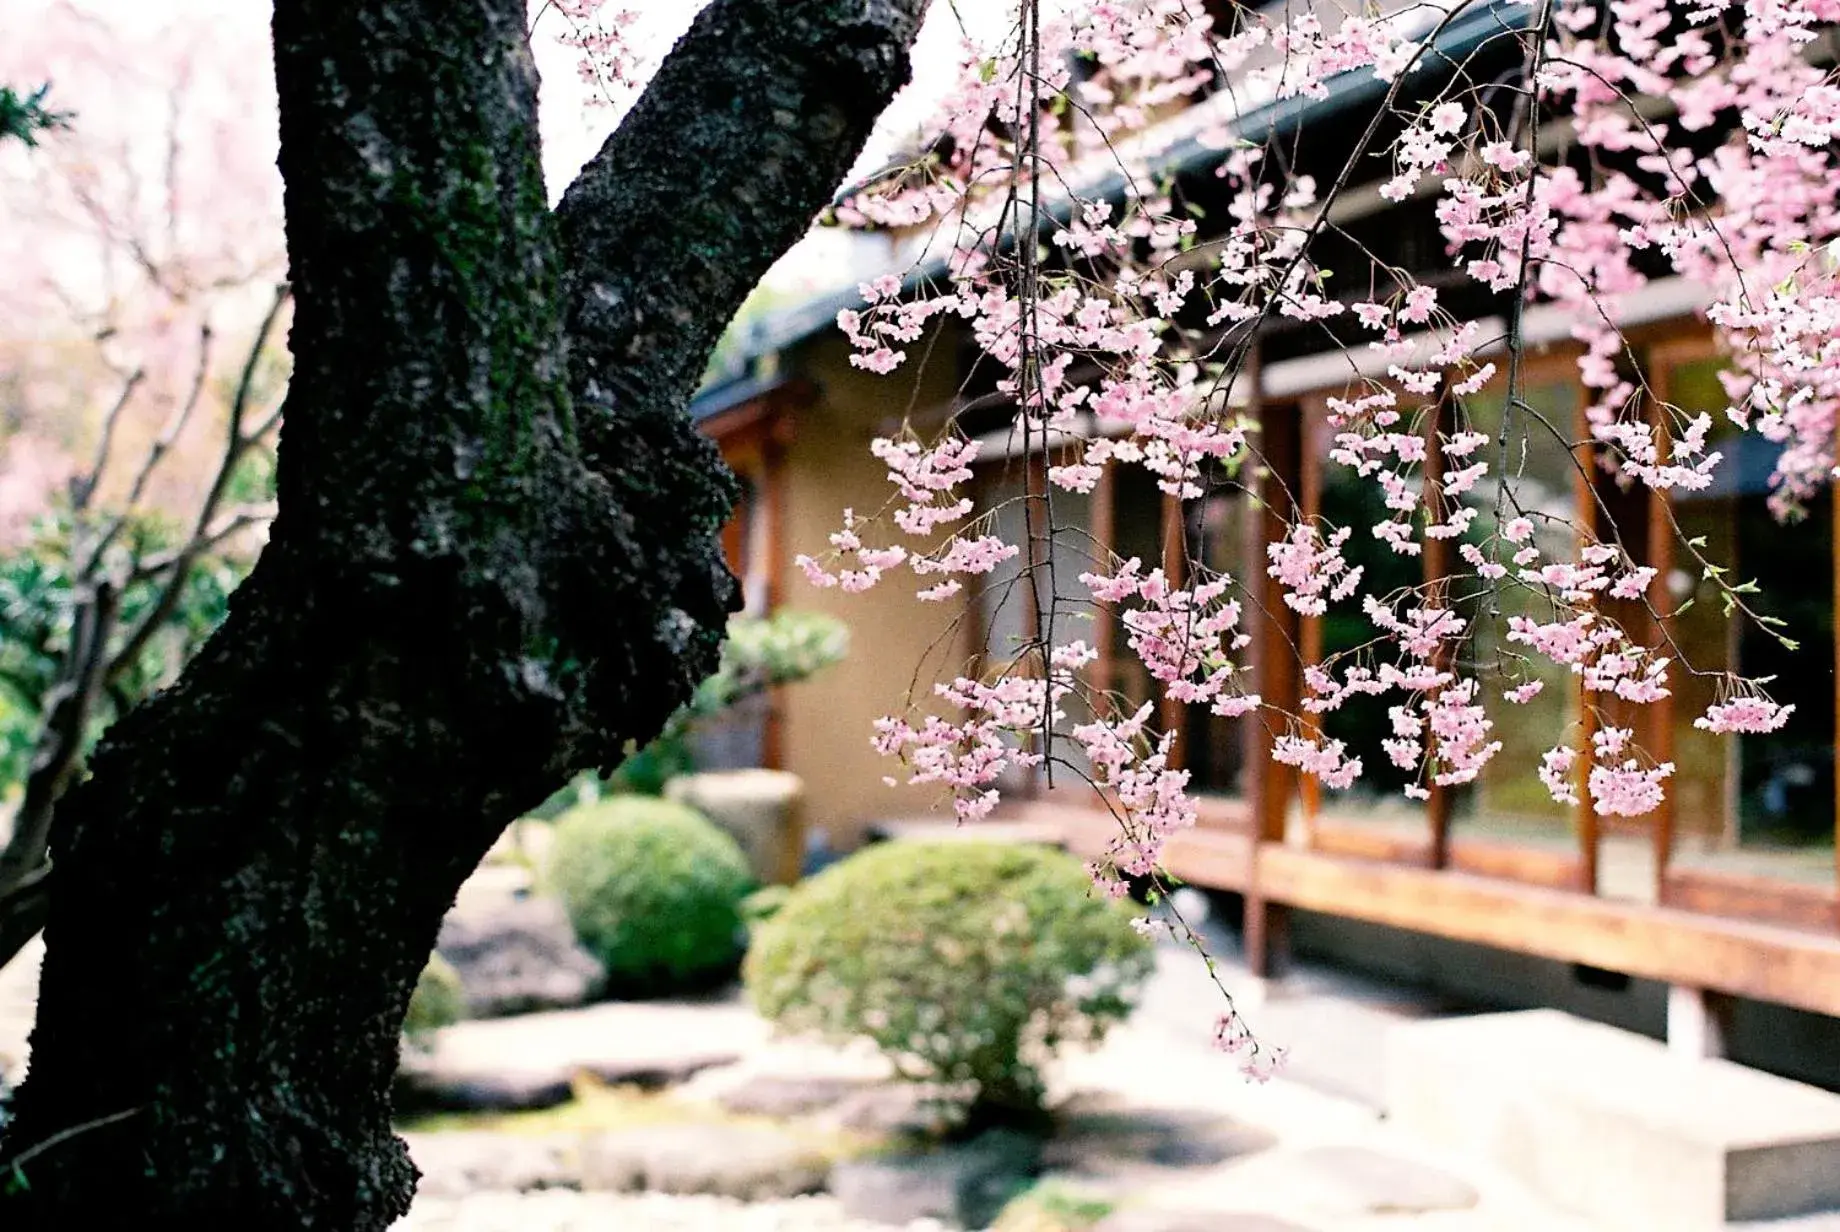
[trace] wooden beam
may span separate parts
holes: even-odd
[[[1840,896],[1833,887],[1697,869],[1673,868],[1662,884],[1660,901],[1664,905],[1703,914],[1764,921],[1792,927],[1829,932],[1840,926]]]
[[[1432,867],[1432,854],[1427,840],[1422,836],[1412,836],[1361,825],[1337,824],[1324,820],[1315,831],[1310,845],[1312,849],[1329,855],[1421,867]]]
[[[1830,1015],[1840,1015],[1840,938],[1758,923],[1713,918],[1674,909],[1601,899],[1447,871],[1439,872],[1337,858],[1267,843],[1258,853],[1259,893],[1300,908],[1557,960],[1622,972],[1637,977],[1754,998]]]
[[[1550,851],[1504,842],[1459,837],[1452,845],[1447,866],[1457,871],[1560,890],[1585,893],[1583,874],[1576,853]]]
[[[1165,869],[1179,880],[1210,888],[1245,892],[1249,886],[1253,841],[1245,831],[1203,825],[1171,835],[1165,848]],[[1058,827],[1068,850],[1086,859],[1104,856],[1117,833],[1117,823],[1104,809],[1092,806],[1033,801],[1000,814],[1006,819],[1034,822],[1049,821]]]

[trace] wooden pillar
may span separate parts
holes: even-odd
[[[1110,574],[1116,542],[1116,483],[1117,463],[1108,458],[1102,465],[1100,477],[1093,493],[1091,515],[1093,569],[1098,572]],[[1093,678],[1096,690],[1108,696],[1116,690],[1118,678],[1115,660],[1116,648],[1116,617],[1110,610],[1103,607],[1094,607],[1093,645],[1096,655]],[[1095,712],[1102,705],[1095,699]]]
[[[1655,654],[1670,654],[1664,623],[1674,606],[1667,582],[1673,566],[1673,520],[1669,493],[1651,488],[1647,494],[1647,561],[1637,561],[1657,570],[1647,589],[1647,642]],[[1669,783],[1659,808],[1652,815],[1655,903],[1666,903],[1669,871],[1674,844],[1676,784]],[[1646,707],[1648,723],[1646,744],[1657,763],[1674,760],[1675,699],[1673,692]],[[1660,363],[1650,362],[1651,386],[1660,397],[1649,399],[1650,424],[1658,428],[1666,426],[1662,402],[1671,399],[1669,365],[1664,357]],[[1655,432],[1666,462],[1670,439],[1664,431]],[[1674,664],[1675,673],[1685,669],[1685,664]]]
[[[1456,401],[1447,376],[1441,380],[1425,426],[1426,457],[1422,467],[1430,516],[1434,523],[1446,521],[1452,511],[1445,508],[1442,479],[1447,464],[1444,449],[1445,434],[1456,431]],[[1429,781],[1425,809],[1429,836],[1431,868],[1447,868],[1449,861],[1452,796],[1448,788]],[[1422,550],[1422,575],[1428,605],[1443,605],[1449,603],[1449,579],[1451,572],[1451,540],[1426,538]],[[1433,666],[1446,672],[1454,667],[1454,648],[1440,644]]]
[[[1572,811],[1579,841],[1581,890],[1595,896],[1598,886],[1599,826],[1588,789],[1588,779],[1593,760],[1593,738],[1596,728],[1588,693],[1584,690],[1581,677],[1573,674],[1569,679],[1572,696],[1579,708],[1580,721],[1578,729],[1579,752],[1574,767],[1575,792],[1579,802]],[[1580,544],[1594,534],[1598,523],[1596,500],[1596,460],[1590,423],[1586,417],[1584,399],[1579,399],[1574,416],[1574,437],[1579,443],[1575,449],[1574,484],[1576,539]]]
[[[1252,974],[1261,978],[1280,974],[1287,960],[1288,934],[1283,905],[1265,900],[1259,885],[1260,846],[1284,841],[1289,807],[1298,787],[1295,770],[1272,761],[1270,753],[1283,720],[1270,716],[1297,713],[1301,694],[1301,672],[1297,653],[1299,630],[1295,612],[1284,603],[1282,587],[1266,573],[1266,544],[1282,537],[1303,512],[1298,502],[1302,479],[1303,433],[1301,412],[1295,404],[1270,405],[1260,396],[1256,355],[1252,367],[1259,464],[1245,478],[1252,497],[1245,522],[1247,538],[1247,588],[1255,601],[1248,604],[1254,686],[1268,708],[1245,726],[1247,802],[1254,844],[1246,900],[1245,957]]]
[[[1321,516],[1326,456],[1328,452],[1327,409],[1323,400],[1312,397],[1300,407],[1302,442],[1299,489],[1303,515],[1313,521]],[[1324,656],[1324,637],[1322,616],[1307,616],[1300,619],[1300,663],[1306,667],[1320,665]],[[1299,776],[1299,795],[1307,839],[1314,847],[1322,794],[1320,782],[1312,776]],[[1319,737],[1322,730],[1321,718],[1315,715],[1305,715],[1305,722]],[[1263,569],[1264,562],[1261,557],[1252,567]]]
[[[1161,565],[1171,590],[1185,586],[1187,581],[1187,550],[1184,508],[1181,497],[1165,494],[1162,501]],[[1175,735],[1169,761],[1171,768],[1180,770],[1186,766],[1186,730],[1187,704],[1169,697],[1166,691],[1159,700],[1158,723],[1163,732]]]

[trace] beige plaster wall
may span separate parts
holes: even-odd
[[[865,518],[880,510],[894,493],[883,466],[869,452],[871,438],[896,431],[911,402],[918,411],[943,405],[953,392],[952,347],[941,345],[923,371],[907,367],[884,377],[849,367],[847,345],[830,330],[795,354],[785,368],[817,385],[817,403],[798,412],[785,459],[785,508],[780,593],[782,606],[826,612],[848,623],[852,640],[847,661],[784,692],[781,699],[783,766],[805,780],[804,826],[823,830],[834,847],[857,847],[867,826],[878,820],[919,817],[934,809],[949,822],[950,801],[932,788],[887,787],[882,778],[901,769],[869,746],[873,720],[899,711],[919,672],[919,691],[927,696],[942,667],[955,676],[964,661],[967,636],[948,632],[963,605],[922,603],[913,597],[920,581],[903,565],[867,594],[811,587],[791,562],[801,552],[822,558],[847,506]],[[924,344],[910,348],[910,365],[922,359]],[[912,543],[894,533],[873,541]]]

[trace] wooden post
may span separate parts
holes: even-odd
[[[1666,492],[1649,488],[1647,499],[1647,560],[1636,562],[1656,569],[1647,591],[1649,645],[1658,653],[1666,650],[1664,621],[1673,609],[1668,582],[1673,562],[1671,496]],[[1652,814],[1655,903],[1665,903],[1675,830],[1675,785],[1670,784],[1658,809]],[[1673,761],[1675,713],[1674,696],[1672,692],[1647,707],[1648,747],[1657,762]],[[1658,365],[1651,360],[1651,383],[1661,398],[1649,404],[1650,424],[1658,428],[1664,426],[1665,413],[1661,403],[1672,398],[1667,358]],[[1669,446],[1667,434],[1656,431],[1665,463]]]
[[[1422,466],[1430,515],[1437,523],[1447,519],[1441,480],[1447,464],[1443,447],[1445,434],[1455,431],[1455,398],[1447,375],[1439,381],[1436,399],[1426,425],[1426,457]],[[1431,868],[1445,868],[1449,862],[1452,801],[1450,790],[1433,781],[1426,784],[1429,795],[1424,804],[1429,832]],[[1449,540],[1426,538],[1421,556],[1427,605],[1448,603],[1451,549]],[[1454,650],[1440,644],[1432,666],[1448,672],[1454,664]]]
[[[1301,408],[1303,448],[1300,463],[1300,498],[1304,518],[1315,519],[1321,516],[1325,465],[1327,451],[1326,406],[1320,399],[1310,398]],[[1299,776],[1299,794],[1307,838],[1314,847],[1321,804],[1321,784],[1312,776]],[[1304,667],[1320,665],[1324,655],[1323,621],[1320,616],[1307,616],[1300,620],[1301,658]],[[1320,736],[1322,725],[1318,716],[1308,715],[1305,722]],[[1252,561],[1250,568],[1263,570],[1263,558]]]
[[[1187,579],[1186,531],[1183,504],[1179,496],[1164,494],[1162,504],[1162,568],[1172,591],[1185,586]],[[1175,737],[1168,760],[1172,769],[1185,768],[1187,737],[1186,726],[1187,704],[1169,697],[1166,691],[1159,702],[1158,713],[1159,726],[1166,733],[1173,733]]]
[[[1108,458],[1102,465],[1100,477],[1094,491],[1091,509],[1094,565],[1095,572],[1109,573],[1116,542],[1116,463]],[[1094,679],[1098,691],[1108,696],[1117,688],[1115,617],[1108,609],[1094,607],[1093,647],[1097,656],[1094,665]]]
[[[1579,803],[1572,809],[1580,847],[1580,889],[1595,896],[1598,889],[1599,845],[1598,821],[1588,789],[1588,781],[1593,759],[1592,739],[1596,726],[1581,676],[1573,675],[1569,677],[1572,696],[1579,708],[1579,750],[1574,769],[1575,790]],[[1574,431],[1576,440],[1574,478],[1576,537],[1581,545],[1586,536],[1594,534],[1597,523],[1595,498],[1596,462],[1589,422],[1582,397],[1575,408]]]
[[[1255,687],[1273,713],[1295,713],[1299,708],[1301,681],[1297,657],[1298,621],[1283,599],[1282,587],[1264,571],[1265,544],[1285,535],[1288,526],[1304,513],[1296,501],[1301,488],[1303,444],[1302,413],[1295,404],[1272,406],[1259,397],[1255,357],[1254,405],[1264,469],[1246,478],[1253,497],[1246,521],[1248,569],[1257,569],[1256,580],[1248,577],[1247,588],[1257,601],[1248,605]],[[1297,776],[1292,768],[1275,763],[1270,756],[1276,729],[1272,718],[1245,723],[1247,801],[1254,843],[1246,901],[1245,956],[1251,974],[1263,978],[1280,974],[1287,960],[1288,934],[1283,905],[1266,900],[1259,886],[1259,852],[1264,845],[1284,842],[1289,805],[1296,790]]]

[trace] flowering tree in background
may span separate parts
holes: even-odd
[[[175,20],[148,31],[110,22],[70,5],[54,5],[25,26],[0,54],[0,75],[54,73],[61,88],[94,102],[84,115],[48,107],[43,88],[19,103],[19,115],[40,129],[31,147],[0,151],[6,322],[0,349],[0,515],[0,804],[12,806],[0,859],[0,965],[43,924],[51,888],[47,838],[54,807],[108,722],[170,679],[215,627],[272,511],[272,447],[286,366],[274,353],[285,325],[278,179],[273,169],[272,94],[262,27],[245,21]]]
[[[1673,406],[1639,372],[1622,316],[1635,293],[1664,277],[1693,285],[1727,355],[1725,420],[1783,446],[1773,479],[1775,510],[1789,522],[1833,471],[1840,365],[1840,86],[1834,68],[1835,0],[1546,0],[1491,7],[1497,26],[1468,58],[1439,51],[1441,36],[1483,0],[1440,5],[1220,5],[1191,0],[1124,0],[1058,8],[1022,0],[1000,41],[973,45],[922,156],[857,187],[837,203],[841,222],[922,232],[917,276],[877,278],[838,320],[864,370],[896,374],[928,330],[955,318],[977,339],[1030,463],[1017,537],[996,532],[1003,511],[966,495],[979,444],[958,427],[875,442],[897,495],[874,519],[846,510],[831,556],[798,561],[813,585],[860,592],[909,569],[920,600],[942,602],[1011,561],[1031,634],[877,724],[876,747],[904,763],[908,781],[944,785],[963,820],[986,816],[1011,768],[1039,766],[1091,782],[1119,824],[1092,876],[1111,894],[1159,873],[1165,841],[1196,822],[1196,804],[1156,717],[1164,699],[1262,724],[1272,759],[1339,791],[1372,772],[1320,723],[1353,697],[1384,698],[1392,732],[1383,749],[1413,800],[1472,783],[1502,750],[1501,725],[1537,721],[1528,704],[1555,680],[1581,683],[1583,710],[1554,724],[1534,774],[1555,801],[1631,818],[1656,808],[1676,767],[1641,747],[1631,715],[1703,670],[1677,652],[1659,570],[1634,558],[1608,508],[1589,518],[1522,500],[1526,451],[1558,441],[1591,491],[1599,471],[1624,490],[1704,490],[1722,465],[1711,414]],[[1069,575],[1057,494],[1093,492],[1105,467],[1144,468],[1166,496],[1190,501],[1221,485],[1254,491],[1264,509],[1263,578],[1230,576],[1178,544],[1180,565],[1086,552],[1086,568]],[[1347,389],[1328,399],[1334,460],[1372,486],[1382,515],[1370,524],[1337,524],[1253,479],[1268,463],[1243,389],[1256,389],[1258,340],[1278,322],[1311,331],[1347,361]],[[1261,696],[1247,672],[1243,616],[1267,594],[1303,618],[1355,609],[1376,632],[1365,645],[1309,663],[1296,701]],[[1336,211],[1358,185],[1389,202],[1433,196],[1452,277],[1424,279],[1351,240]],[[1546,418],[1524,397],[1524,315],[1537,303],[1566,310],[1589,403],[1582,433]],[[1377,99],[1345,121],[1359,137],[1329,163],[1333,179],[1295,172],[1314,133],[1243,136],[1262,108],[1326,97],[1336,76],[1377,82]],[[1205,230],[1157,159],[1181,124],[1218,156],[1231,205]],[[1066,633],[1065,615],[1115,618],[1158,695],[1130,701],[1088,681],[1095,647]],[[1698,726],[1716,733],[1768,733],[1792,717],[1759,680],[1722,672]],[[1755,587],[1722,571],[1674,524],[1675,552],[1716,585],[1728,620],[1756,624],[1793,650],[1793,632],[1748,604]],[[1380,585],[1348,557],[1354,535],[1438,564],[1420,584]],[[1228,1012],[1220,1041],[1262,1077],[1277,1057]],[[1499,423],[1471,423],[1465,400],[1494,381],[1507,387]],[[1464,292],[1492,299],[1501,324],[1491,330],[1446,305]],[[1476,69],[1485,52],[1509,69]]]

